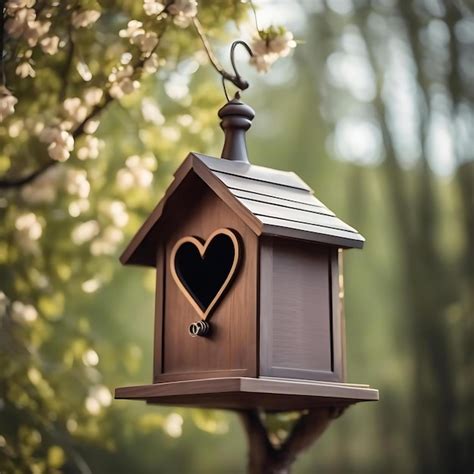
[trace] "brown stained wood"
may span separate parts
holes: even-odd
[[[158,245],[156,263],[156,278],[155,309],[154,334],[154,348],[153,371],[153,381],[156,382],[155,375],[162,372],[162,344],[164,315],[165,283],[165,270],[164,245]]]
[[[169,262],[169,267],[174,281],[188,301],[194,308],[202,320],[206,320],[215,306],[219,301],[225,291],[228,287],[237,269],[241,254],[238,237],[232,230],[225,228],[220,228],[211,233],[211,234],[204,243],[193,236],[185,236],[178,240],[171,251]],[[203,310],[193,296],[186,287],[179,276],[175,266],[177,252],[184,243],[189,243],[195,246],[198,250],[202,259],[205,255],[206,251],[215,237],[220,235],[225,235],[229,237],[233,245],[234,249],[233,261],[226,278],[209,305]]]
[[[238,377],[228,377],[163,383],[140,386],[118,388],[115,392],[115,399],[127,399],[144,400],[150,403],[166,405],[215,408],[239,409],[260,408],[272,411],[281,411],[300,410],[317,407],[344,406],[359,402],[378,400],[378,391],[365,385],[344,384],[340,383],[298,381],[285,379],[254,378]]]
[[[175,179],[167,188],[163,197],[142,225],[121,255],[120,260],[122,264],[134,263],[136,262],[130,261],[142,242],[151,231],[157,220],[159,220],[163,212],[166,203],[168,199],[175,191],[192,168],[192,156],[190,153],[174,174]],[[140,261],[136,264],[147,264],[144,262]],[[142,252],[146,256],[147,252]]]
[[[341,380],[342,366],[339,314],[333,310],[337,302],[337,265],[336,254],[329,247],[301,242],[297,243],[288,240],[266,238],[261,241],[260,291],[260,375],[275,376],[317,380]]]
[[[144,223],[123,252],[119,259],[123,265],[130,264],[150,266],[155,266],[153,246],[161,240],[166,227],[163,223],[166,219],[167,209],[175,193],[187,196],[187,189],[186,182],[193,181],[200,178],[204,182],[225,202],[229,205],[240,218],[253,230],[256,235],[260,235],[261,224],[232,194],[222,182],[216,178],[210,170],[191,152],[175,173],[175,178],[166,191],[164,196]]]
[[[277,235],[288,236],[289,229],[299,230],[290,237],[327,243],[344,247],[362,247],[363,237],[339,219],[313,196],[311,189],[295,174],[247,164],[216,159],[196,154],[190,154],[176,172],[174,180],[167,190],[164,197],[137,233],[120,257],[121,263],[154,266],[155,263],[153,248],[166,230],[163,222],[171,199],[175,193],[180,194],[184,182],[192,175],[199,177],[225,202],[256,235],[261,235],[263,227],[271,227],[271,231]],[[235,194],[243,192],[255,194],[255,199],[239,197]],[[319,210],[312,216],[308,212],[308,206],[319,206]],[[293,203],[289,205],[280,204],[276,199]],[[301,209],[296,209],[294,203],[301,203]]]
[[[258,250],[257,237],[225,203],[199,179],[194,179],[189,185],[189,197],[180,196],[186,203],[185,207],[179,199],[170,199],[170,207],[173,211],[166,216],[166,261],[169,262],[176,243],[184,237],[192,235],[204,240],[216,230],[224,228],[232,229],[241,239],[242,256],[239,269],[230,289],[214,308],[211,323],[211,333],[205,337],[191,337],[188,333],[189,324],[199,320],[199,315],[173,279],[170,268],[166,268],[165,278],[167,283],[164,311],[165,316],[162,343],[163,362],[161,373],[155,373],[155,381],[200,378],[213,375],[257,376],[257,254]]]

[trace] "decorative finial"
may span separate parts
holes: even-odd
[[[254,110],[249,106],[240,100],[240,94],[236,93],[235,97],[221,108],[218,113],[221,120],[220,125],[225,134],[225,140],[221,156],[221,158],[233,161],[237,161],[249,163],[247,150],[245,133],[250,127],[255,114]]]

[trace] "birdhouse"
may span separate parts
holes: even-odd
[[[378,399],[378,391],[367,386],[345,383],[344,325],[340,294],[340,272],[338,256],[340,249],[361,248],[365,240],[356,230],[345,223],[316,198],[309,186],[294,173],[252,165],[248,162],[245,135],[255,114],[250,107],[235,97],[219,111],[225,142],[221,159],[191,152],[175,173],[173,181],[160,201],[121,256],[124,265],[141,265],[156,269],[156,304],[155,308],[153,384],[116,389],[116,398],[145,400],[150,403],[219,408],[261,408],[271,410],[291,410],[330,405],[337,406]]]

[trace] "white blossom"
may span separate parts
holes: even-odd
[[[131,43],[137,35],[138,36],[142,35],[146,32],[143,28],[143,23],[137,20],[130,20],[127,25],[127,28],[119,31],[119,36],[123,38],[127,38],[131,40]]]
[[[16,236],[16,241],[20,248],[27,252],[34,254],[38,252],[39,249],[37,241],[41,237],[43,229],[36,215],[30,212],[31,213],[22,214],[16,218],[15,222]]]
[[[66,191],[70,194],[78,197],[84,199],[88,197],[90,192],[90,184],[87,178],[87,174],[85,170],[69,169],[67,173],[66,180]]]
[[[274,61],[269,55],[258,56],[254,54],[250,59],[250,64],[254,66],[257,70],[258,72],[265,73],[269,71]]]
[[[92,415],[98,415],[101,411],[102,408],[100,404],[95,398],[91,397],[87,397],[85,400],[85,407],[88,412]]]
[[[173,438],[177,438],[182,435],[182,431],[183,419],[181,415],[177,413],[171,413],[166,417],[164,421],[163,428],[167,435]]]
[[[150,156],[144,157],[140,157],[137,155],[133,155],[126,159],[125,167],[119,170],[117,174],[117,184],[121,189],[126,190],[136,187],[148,187],[152,183],[153,177],[152,169],[153,171],[156,166],[156,161],[154,157]]]
[[[176,25],[183,28],[187,27],[191,22],[193,18],[197,15],[197,8],[198,4],[196,0],[174,0],[168,7],[167,11],[173,16],[173,20]]]
[[[87,82],[91,80],[93,76],[90,70],[90,69],[86,63],[82,61],[78,61],[76,64],[76,69],[78,73],[85,82]]]
[[[40,45],[42,49],[46,54],[53,55],[57,53],[58,52],[60,39],[58,36],[50,36],[52,37],[47,37],[43,38],[40,42]]]
[[[163,125],[165,122],[165,118],[160,109],[157,103],[153,100],[149,98],[145,98],[142,100],[141,109],[142,115],[145,121],[152,123],[159,126]]]
[[[81,215],[83,213],[89,210],[90,206],[90,204],[89,200],[85,198],[81,198],[73,201],[69,203],[68,210],[69,214],[73,217],[77,217]]]
[[[112,226],[107,226],[101,236],[93,241],[91,245],[91,253],[95,256],[106,255],[110,255],[114,254],[117,249],[118,245],[122,242],[123,238],[123,234],[122,230]]]
[[[97,138],[90,135],[86,135],[83,145],[77,150],[77,157],[81,160],[94,159],[98,158],[101,146],[102,146],[102,141]]]
[[[103,91],[101,88],[95,87],[91,87],[87,89],[86,89],[83,96],[84,102],[89,106],[94,106],[98,104],[102,99],[103,95]]]
[[[25,304],[19,301],[14,301],[12,304],[12,319],[20,323],[31,323],[35,321],[38,317],[38,313],[35,307],[29,304]]]
[[[85,10],[78,12],[73,12],[72,17],[72,24],[76,29],[81,28],[87,27],[97,21],[101,15],[99,11],[95,10]]]
[[[51,24],[50,22],[30,21],[26,30],[23,35],[27,42],[30,47],[34,47],[38,43],[39,39],[43,36],[49,31]]]
[[[36,74],[36,73],[32,66],[28,61],[24,61],[17,66],[15,70],[15,73],[22,78],[31,77],[35,78]]]
[[[85,401],[85,405],[87,410],[93,415],[97,415],[101,412],[102,408],[110,405],[112,401],[112,396],[109,389],[103,385],[98,385],[89,389],[89,394]]]
[[[12,138],[17,138],[21,133],[24,129],[24,122],[22,119],[18,119],[11,123],[10,124],[8,128],[8,135]]]
[[[27,31],[29,27],[29,23],[35,21],[36,17],[36,13],[34,9],[30,8],[24,8],[17,10],[13,18],[9,18],[5,23],[5,27],[6,31],[11,37],[16,38],[20,37]]]
[[[90,134],[92,134],[96,132],[100,124],[100,121],[98,120],[94,120],[90,119],[85,123],[84,128],[85,133]]]
[[[48,127],[43,130],[40,135],[40,140],[45,143],[49,143],[48,148],[48,155],[54,160],[61,161],[65,161],[69,158],[70,154],[74,147],[74,137],[65,130],[55,127]]]
[[[128,38],[130,43],[139,47],[142,52],[147,53],[151,53],[154,49],[158,43],[158,38],[156,32],[147,32],[143,29],[143,25],[140,21],[134,20],[129,21],[126,29],[120,30],[119,35],[124,38]]]
[[[144,4],[143,7],[146,14],[150,16],[158,15],[164,10],[165,6],[161,1],[157,0],[144,0]]]
[[[102,204],[101,209],[104,214],[110,218],[115,226],[121,228],[125,226],[128,222],[129,216],[126,210],[125,204],[122,201],[114,200]]]
[[[48,32],[51,25],[51,22],[42,22],[36,20],[36,11],[32,8],[21,8],[17,9],[10,9],[10,11],[14,12],[14,16],[5,22],[5,29],[10,36],[16,39],[23,37],[27,42],[30,47],[34,47],[38,42],[38,40]]]
[[[35,214],[30,212],[30,213],[23,214],[17,217],[15,221],[15,227],[19,232],[23,232],[32,240],[36,240],[40,238],[42,234],[42,227]]]
[[[151,74],[157,71],[159,65],[159,61],[158,57],[156,53],[152,53],[150,57],[145,60],[143,65],[143,69],[146,73]]]
[[[253,55],[250,59],[250,63],[255,66],[259,72],[267,72],[275,61],[280,58],[288,55],[292,49],[296,47],[296,43],[291,32],[286,31],[284,28],[271,27],[266,30],[259,32],[259,36],[254,39],[251,45]]]
[[[0,318],[5,315],[7,307],[8,307],[9,301],[8,297],[6,296],[4,292],[0,290]]]
[[[76,97],[65,99],[63,103],[63,109],[65,113],[66,117],[66,121],[63,125],[63,128],[72,128],[72,126],[83,121],[87,116],[88,110],[86,106],[82,104],[81,99]]]
[[[33,0],[8,0],[5,5],[6,11],[9,16],[11,16],[15,15],[18,10],[25,9],[29,9],[33,7],[37,1]]]
[[[74,244],[81,245],[91,240],[98,235],[100,230],[98,222],[94,220],[89,221],[85,222],[78,225],[74,228],[71,234],[71,238]]]
[[[99,362],[99,357],[96,351],[92,349],[88,349],[83,355],[82,358],[84,365],[89,366],[89,367],[96,366]],[[87,283],[93,280],[88,280],[88,282],[84,282],[82,286],[86,283]],[[98,279],[94,279],[95,282]],[[91,291],[87,291],[85,292],[89,292]],[[100,287],[100,282],[99,285]]]
[[[5,86],[0,86],[0,123],[8,116],[14,113],[14,108],[18,100]]]
[[[120,67],[112,72],[109,76],[109,81],[112,82],[109,92],[112,97],[118,99],[122,98],[123,96],[131,93],[139,88],[140,84],[138,81],[131,79],[134,71],[132,65],[128,65],[124,67]]]

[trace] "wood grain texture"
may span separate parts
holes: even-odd
[[[165,269],[166,265],[164,257],[164,245],[160,244],[157,249],[156,264],[155,307],[154,334],[153,368],[153,381],[156,382],[156,374],[162,373],[162,341],[163,333],[165,286]]]
[[[337,296],[337,266],[336,253],[329,247],[301,242],[296,245],[291,240],[266,238],[261,240],[260,297],[260,375],[276,376],[317,380],[341,380],[341,367],[342,363],[340,326],[338,313],[333,311]]]
[[[175,193],[186,195],[181,188],[191,175],[204,181],[253,231],[256,235],[260,235],[263,229],[276,235],[287,236],[298,239],[316,241],[348,248],[353,247],[362,248],[364,240],[360,234],[346,224],[318,200],[314,196],[312,191],[296,174],[232,161],[223,160],[191,153],[175,173],[175,178],[167,190],[163,198],[139,230],[120,257],[122,264],[131,264],[155,266],[154,247],[166,230],[165,224],[167,209]],[[253,194],[256,198],[250,198],[249,193]]]
[[[259,408],[272,411],[278,411],[301,410],[315,407],[332,406],[346,406],[354,403],[366,401],[376,401],[379,397],[378,391],[366,385],[300,381],[285,379],[233,377],[162,383],[140,386],[118,388],[115,392],[115,399],[127,399],[144,400],[150,403],[167,405],[215,408],[240,409]]]
[[[162,371],[155,374],[155,381],[178,380],[228,375],[237,376],[257,376],[257,254],[258,250],[257,237],[227,205],[221,200],[201,180],[195,180],[189,192],[195,197],[185,197],[186,206],[172,203],[174,212],[169,213],[166,228],[170,230],[166,236],[165,260],[169,262],[173,247],[184,236],[193,235],[204,240],[217,229],[224,227],[234,230],[241,237],[242,256],[239,271],[236,275],[231,287],[214,309],[210,334],[204,338],[189,336],[188,329],[190,324],[200,319],[195,309],[185,297],[171,275],[170,268],[165,269],[166,284],[164,310],[164,324],[162,342]],[[161,350],[156,346],[155,351]]]

